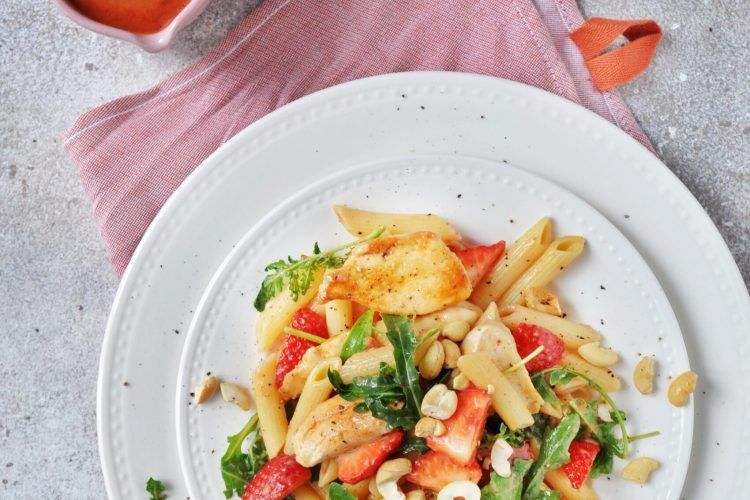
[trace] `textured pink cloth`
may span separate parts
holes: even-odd
[[[186,177],[214,150],[242,129],[273,110],[306,94],[346,81],[379,74],[413,70],[444,70],[487,74],[526,83],[557,94],[591,109],[651,147],[629,110],[616,92],[597,93],[581,56],[567,35],[584,21],[574,0],[398,0],[267,0],[235,28],[218,46],[195,64],[146,91],[109,102],[84,114],[63,136],[64,147],[77,167],[116,272],[123,273],[142,235],[162,205]]]

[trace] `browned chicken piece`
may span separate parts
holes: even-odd
[[[307,350],[298,364],[289,372],[285,376],[279,391],[283,399],[286,400],[297,398],[301,393],[307,379],[314,367],[324,360],[333,357],[339,357],[344,343],[348,335],[337,335],[314,347]]]
[[[358,245],[341,268],[327,271],[320,289],[321,300],[349,299],[382,313],[404,315],[427,314],[467,299],[472,291],[469,279],[464,267],[458,258],[436,234],[429,232],[416,232],[403,235],[382,237]]]
[[[374,417],[368,412],[362,413],[355,412],[354,407],[359,403],[348,401],[339,396],[335,396],[319,405],[305,418],[292,440],[296,461],[306,467],[311,467],[322,462],[327,459],[333,458],[361,445],[371,442],[387,432],[385,421]]]

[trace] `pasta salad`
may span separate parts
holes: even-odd
[[[628,459],[630,443],[659,433],[630,434],[624,413],[610,395],[621,388],[621,380],[612,368],[620,359],[594,328],[567,318],[556,295],[545,288],[584,251],[584,237],[554,235],[550,218],[541,219],[507,247],[505,242],[469,247],[456,229],[438,215],[385,214],[336,205],[338,220],[357,240],[323,252],[316,243],[311,254],[270,263],[253,306],[260,312],[256,327],[257,342],[267,355],[251,378],[253,399],[245,388],[209,377],[196,390],[196,402],[202,403],[220,386],[223,398],[255,412],[241,432],[230,437],[220,465],[227,499],[236,494],[247,500],[299,499],[480,500],[595,499],[593,479],[612,472],[614,458]],[[670,403],[684,405],[697,383],[694,372],[685,372],[670,385]],[[627,464],[621,476],[644,484],[659,462],[641,456]],[[644,395],[653,390],[654,361],[645,356],[635,369],[634,384]]]

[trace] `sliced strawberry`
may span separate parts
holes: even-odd
[[[512,461],[516,459],[527,460],[532,459],[533,457],[529,443],[524,443],[520,448],[513,447],[513,452],[511,455],[510,460]]]
[[[568,449],[570,456],[570,462],[563,466],[561,468],[568,477],[573,488],[579,489],[586,479],[590,472],[597,454],[600,450],[599,444],[591,439],[580,440],[572,441]]]
[[[535,357],[525,364],[528,371],[536,371],[549,368],[559,363],[564,351],[564,343],[559,337],[550,331],[537,325],[521,323],[512,332],[515,341],[518,354],[523,358],[530,354],[540,346],[545,347],[543,351]]]
[[[461,250],[455,250],[454,252],[459,258],[463,264],[469,277],[472,287],[476,287],[491,270],[503,253],[505,249],[505,241],[499,241],[493,245],[487,246],[477,246]]]
[[[475,388],[471,388],[457,392],[458,400],[456,411],[451,417],[443,421],[447,431],[440,436],[430,436],[426,438],[426,443],[430,449],[446,454],[459,464],[469,464],[475,461],[477,449],[483,432],[491,401],[486,391]]]
[[[296,462],[295,458],[290,455],[277,455],[262,467],[246,487],[242,496],[242,500],[282,500],[293,491],[311,479],[311,471]]]
[[[411,472],[405,476],[408,481],[421,487],[434,491],[439,491],[446,485],[452,482],[460,480],[468,480],[477,484],[482,477],[482,469],[477,461],[474,460],[465,465],[458,464],[445,454],[430,451],[425,454],[416,458],[413,462]]]
[[[375,474],[380,465],[385,461],[390,454],[397,450],[401,443],[403,436],[403,432],[396,430],[382,436],[375,441],[361,446],[336,458],[338,465],[338,476],[341,481],[348,484],[354,484]]]
[[[317,345],[315,342],[292,335],[287,335],[284,339],[278,358],[276,370],[275,385],[278,387],[282,386],[285,375],[295,367],[309,348]],[[295,329],[321,337],[328,338],[329,336],[326,325],[325,320],[311,309],[304,308],[297,311],[293,317],[290,326]]]

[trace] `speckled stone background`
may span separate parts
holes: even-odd
[[[90,33],[60,15],[49,2],[38,0],[2,0],[0,12],[0,331],[0,498],[101,498],[105,496],[97,450],[95,418],[96,373],[105,322],[118,282],[108,262],[75,171],[55,139],[83,111],[105,101],[148,87],[203,55],[258,2],[253,0],[215,0],[197,21],[181,33],[173,48],[158,55],[149,55],[132,46]],[[624,18],[655,18],[666,32],[649,72],[621,90],[666,163],[693,192],[721,231],[741,269],[746,283],[750,283],[750,45],[746,30],[750,22],[750,2],[709,0],[582,0],[584,14]]]

